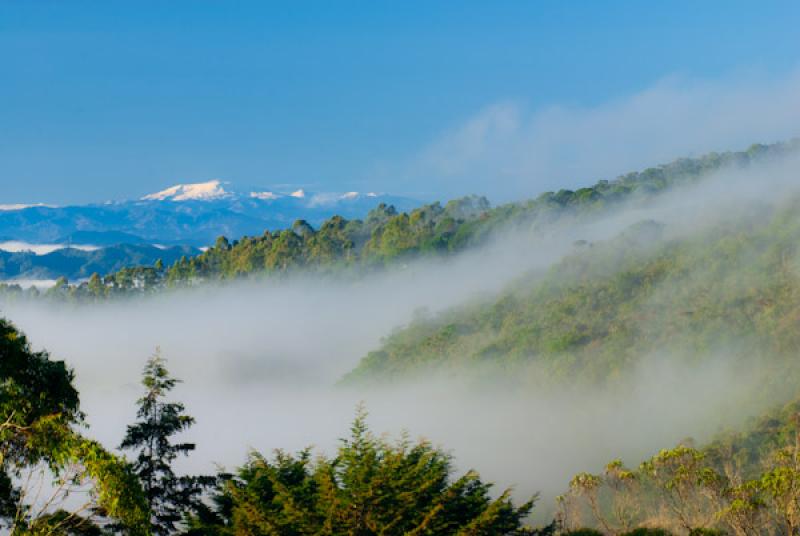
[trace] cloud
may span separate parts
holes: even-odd
[[[502,165],[501,160],[507,156],[506,144],[515,142],[523,125],[519,107],[510,101],[489,106],[461,125],[443,136],[424,151],[420,158],[421,164],[435,169],[439,174],[447,176],[461,174],[486,161],[498,161],[497,164]]]
[[[800,135],[800,71],[779,78],[741,77],[713,81],[695,80],[673,76],[637,93],[591,107],[553,106],[530,110],[521,102],[505,101],[490,105],[445,132],[413,156],[401,172],[412,188],[435,190],[436,195],[453,196],[471,193],[484,194],[497,201],[537,195],[543,191],[580,187],[633,170],[664,163],[680,157],[714,151],[743,149],[753,143],[779,141]]]

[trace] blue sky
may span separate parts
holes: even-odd
[[[794,135],[800,51],[798,2],[609,2],[431,2],[188,2],[105,2],[0,0],[0,203],[25,202],[75,203],[135,197],[173,184],[218,178],[242,185],[299,185],[325,191],[378,190],[438,199],[474,192],[505,200],[559,187],[570,187],[690,152],[730,148]]]

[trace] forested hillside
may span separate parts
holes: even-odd
[[[800,139],[769,145],[754,145],[745,151],[708,154],[698,158],[683,158],[661,166],[623,175],[611,181],[601,180],[591,187],[543,193],[535,199],[492,207],[486,198],[474,196],[453,200],[445,204],[433,203],[408,212],[398,212],[393,206],[382,204],[370,212],[364,220],[348,220],[339,216],[331,217],[317,229],[300,219],[291,228],[265,231],[262,235],[234,239],[220,237],[212,248],[195,257],[185,256],[170,265],[129,267],[107,275],[100,274],[90,282],[79,285],[60,285],[48,294],[65,298],[99,298],[238,278],[267,277],[290,273],[307,272],[331,274],[355,270],[361,273],[387,266],[395,266],[419,257],[442,257],[484,244],[493,236],[512,227],[535,232],[565,217],[591,218],[611,211],[623,201],[652,198],[675,187],[695,182],[712,172],[734,166],[745,168],[754,163],[792,154],[800,148]],[[21,289],[4,287],[5,292],[20,294]]]
[[[752,535],[775,536],[796,534],[800,526],[800,404],[796,400],[753,420],[741,430],[721,433],[707,445],[697,447],[690,439],[671,449],[664,449],[635,467],[629,468],[619,459],[611,461],[601,473],[580,473],[572,479],[565,494],[559,497],[559,524],[564,530],[586,535],[605,535],[618,534],[647,527],[652,535],[688,534],[697,536]]]
[[[46,299],[29,308],[94,313],[93,333],[102,338],[104,330],[141,334],[168,316],[128,323],[106,312],[121,312],[129,302],[95,303],[112,297],[164,293],[171,289],[239,279],[256,280],[234,291],[236,306],[256,318],[272,348],[254,350],[255,361],[269,363],[269,351],[284,352],[262,300],[247,308],[237,291],[255,289],[261,278],[296,274],[357,277],[425,258],[444,258],[485,244],[509,229],[525,231],[515,247],[537,247],[536,236],[564,224],[604,225],[633,206],[636,210],[598,239],[567,242],[570,253],[527,272],[497,293],[478,295],[467,284],[457,306],[435,314],[419,311],[408,324],[392,331],[344,377],[335,393],[368,393],[386,382],[413,393],[420,376],[441,390],[433,400],[459,403],[452,386],[505,389],[517,406],[492,406],[491,396],[478,399],[548,441],[548,427],[532,420],[534,400],[563,400],[585,388],[586,400],[602,402],[609,393],[636,389],[638,365],[653,357],[689,374],[714,356],[759,375],[748,387],[732,384],[724,389],[748,391],[729,400],[759,399],[742,414],[797,395],[800,305],[800,198],[793,185],[764,198],[723,203],[703,218],[648,218],[669,195],[686,196],[698,191],[675,187],[701,184],[714,170],[745,169],[797,151],[800,141],[675,162],[580,190],[547,193],[534,200],[492,208],[484,198],[469,197],[400,214],[383,204],[362,221],[333,217],[316,230],[303,221],[288,229],[230,241],[222,236],[208,252],[172,264],[132,267],[73,286],[63,279],[44,297],[88,302],[86,307],[54,307]],[[800,530],[800,438],[797,402],[785,405],[740,431],[721,434],[703,447],[686,440],[674,449],[648,454],[636,469],[614,460],[600,473],[580,473],[567,484],[556,511],[545,505],[541,527],[533,528],[530,516],[538,499],[506,489],[496,491],[474,471],[456,466],[451,453],[424,440],[412,441],[405,434],[396,442],[372,434],[360,409],[348,436],[331,452],[250,452],[242,465],[211,474],[183,475],[173,471],[173,461],[194,452],[195,444],[178,440],[196,421],[168,394],[178,383],[157,351],[145,367],[136,419],[119,446],[135,455],[131,461],[114,455],[79,433],[84,421],[71,371],[44,352],[36,353],[13,325],[0,320],[0,367],[6,424],[0,488],[0,521],[16,533],[116,533],[218,535],[247,534],[460,534],[737,536],[795,534]],[[16,480],[44,464],[39,477],[57,483],[73,478],[90,498],[85,510],[37,510]],[[225,346],[219,371],[208,358],[207,338],[192,346],[191,368],[209,367],[215,380],[239,366],[226,317],[214,316],[216,335]],[[257,390],[299,389],[281,367],[269,368],[277,383],[267,385],[253,368],[243,367]],[[317,337],[306,308],[293,336]],[[175,332],[201,330],[189,318],[173,310]],[[537,475],[520,470],[514,477],[528,489],[537,484]],[[167,297],[197,297],[189,306],[199,309],[206,294],[189,290]],[[525,435],[508,436],[514,448],[527,448]],[[9,296],[27,297],[35,294],[6,286]],[[567,395],[536,399],[530,392]],[[602,437],[621,446],[631,439]],[[290,300],[277,300],[280,316]],[[456,414],[452,426],[471,416]],[[371,307],[392,307],[392,303],[377,301]],[[694,211],[712,211],[701,202]],[[346,311],[337,300],[335,315]]]
[[[451,253],[484,243],[495,231],[504,230],[511,224],[529,227],[545,225],[566,214],[599,212],[638,195],[652,196],[674,187],[694,181],[711,172],[730,166],[746,167],[755,162],[792,153],[800,149],[800,139],[772,145],[754,145],[742,152],[712,153],[699,158],[684,158],[665,165],[623,175],[612,181],[601,180],[591,187],[543,193],[535,199],[492,207],[485,198],[474,196],[453,200],[445,204],[433,203],[406,213],[398,213],[392,206],[380,205],[363,220],[346,220],[340,217],[330,218],[316,230],[301,219],[289,229],[266,231],[262,236],[242,238],[232,242],[220,237],[215,247],[195,258],[179,261],[167,270],[166,279],[170,282],[231,278],[251,274],[284,272],[294,269],[331,271],[346,266],[380,266],[422,255],[438,255]]]
[[[191,1],[0,1],[0,536],[800,536],[800,1],[750,2],[565,1],[561,0],[349,2]]]
[[[295,269],[333,271],[346,266],[372,267],[384,265],[422,255],[440,255],[459,251],[481,244],[491,236],[493,231],[504,229],[510,224],[529,226],[545,225],[569,212],[596,212],[637,195],[649,196],[700,178],[710,172],[729,166],[744,166],[771,157],[780,157],[800,149],[800,139],[791,142],[771,145],[755,145],[742,152],[713,153],[699,158],[685,158],[662,166],[624,175],[612,181],[601,180],[593,186],[570,191],[547,192],[532,200],[492,207],[486,198],[474,196],[450,201],[444,205],[433,203],[406,213],[398,213],[392,206],[380,205],[363,220],[349,220],[339,217],[330,218],[316,230],[300,219],[290,229],[265,231],[263,235],[231,241],[221,237],[214,247],[198,257],[177,262],[166,270],[165,279],[173,284],[195,280],[223,279],[263,273],[280,273]]]
[[[797,245],[800,241],[800,197],[783,200],[776,208],[766,206],[725,216],[713,226],[692,229],[692,233],[671,235],[663,225],[653,221],[635,224],[613,240],[591,244],[577,244],[574,253],[552,267],[546,275],[533,274],[516,282],[499,297],[459,307],[433,318],[422,318],[386,338],[382,347],[370,353],[347,380],[396,378],[430,368],[451,372],[486,363],[517,369],[518,379],[530,373],[530,381],[577,379],[604,380],[621,376],[645,356],[656,354],[669,355],[671,359],[701,360],[718,352],[749,359],[791,357],[800,349],[796,320],[800,317],[800,276]]]

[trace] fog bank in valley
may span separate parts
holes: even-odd
[[[502,487],[513,485],[521,496],[542,490],[547,498],[564,489],[571,474],[583,470],[598,470],[602,463],[620,455],[634,461],[687,436],[707,438],[723,424],[747,415],[729,411],[759,387],[758,371],[738,368],[721,356],[689,370],[672,364],[668,356],[648,356],[634,372],[632,386],[612,393],[564,386],[541,392],[524,392],[443,377],[376,388],[342,388],[334,384],[391,331],[407,323],[421,307],[434,313],[479,295],[492,295],[524,273],[548,268],[572,250],[574,239],[600,240],[612,237],[634,222],[649,218],[671,225],[675,233],[690,232],[741,205],[753,202],[756,189],[759,203],[775,203],[794,187],[794,161],[748,170],[727,170],[695,186],[665,195],[658,202],[638,203],[615,210],[605,217],[532,235],[524,230],[512,230],[482,250],[465,253],[446,261],[422,261],[350,282],[302,277],[199,288],[128,301],[76,307],[24,302],[4,304],[2,313],[24,330],[37,348],[45,348],[74,367],[92,435],[109,445],[117,445],[135,413],[141,368],[156,346],[160,346],[172,373],[184,381],[173,394],[198,421],[187,437],[198,443],[198,451],[180,467],[191,472],[213,472],[215,462],[231,469],[243,461],[249,447],[266,453],[274,448],[295,450],[311,445],[330,453],[343,435],[359,401],[365,401],[375,431],[424,436],[452,451],[460,469],[473,467]]]

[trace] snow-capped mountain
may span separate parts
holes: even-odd
[[[183,184],[173,186],[159,192],[143,196],[141,199],[145,201],[162,201],[166,200],[177,201],[204,200],[209,200],[220,199],[230,195],[223,187],[221,180],[214,180],[203,183]]]
[[[399,210],[407,210],[419,206],[421,202],[408,198],[370,192],[312,192],[304,189],[258,188],[241,188],[220,180],[209,181],[177,184],[157,192],[146,194],[137,199],[75,206],[0,204],[0,237],[34,244],[77,243],[72,237],[90,238],[95,245],[108,245],[120,243],[210,245],[220,234],[235,239],[245,235],[260,235],[266,230],[276,230],[290,227],[295,220],[303,219],[316,226],[336,214],[348,219],[363,218],[380,203],[393,205]]]
[[[33,207],[44,207],[46,206],[51,207],[55,207],[52,205],[47,205],[43,203],[29,204],[22,204],[17,203],[13,204],[0,204],[0,211],[15,211]]]
[[[354,191],[342,193],[321,193],[309,194],[303,188],[288,192],[279,192],[268,190],[249,190],[233,189],[229,183],[217,179],[205,182],[174,185],[164,190],[146,195],[140,198],[141,201],[210,201],[226,199],[243,198],[257,199],[263,201],[272,201],[283,198],[307,199],[311,204],[334,203],[338,201],[350,201],[365,198],[376,198],[380,195],[372,192],[362,194]]]

